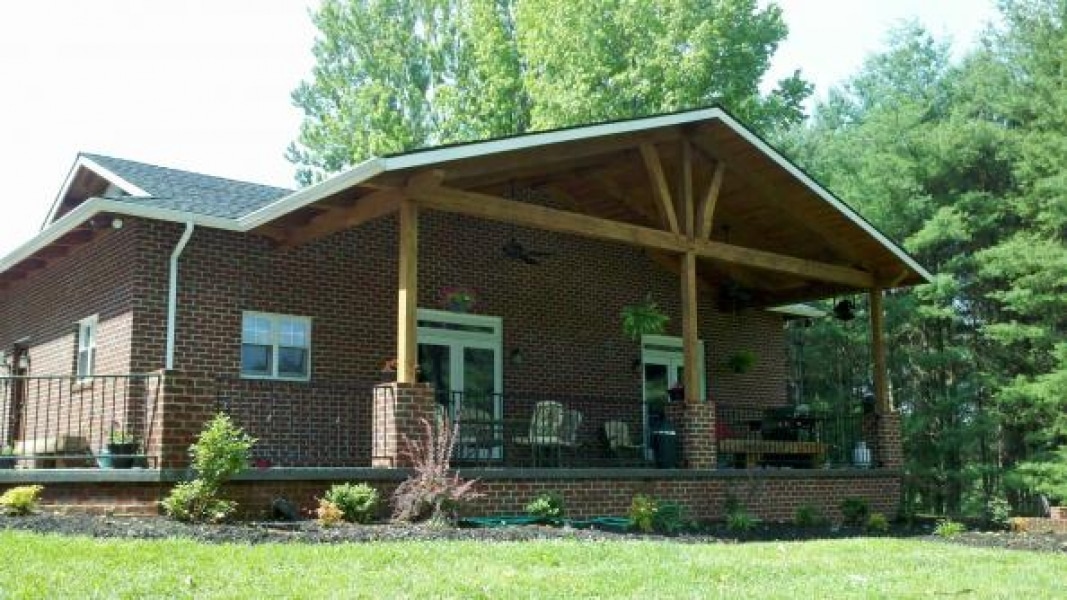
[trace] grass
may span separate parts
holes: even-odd
[[[690,545],[666,542],[629,541],[596,543],[567,541],[487,544],[468,542],[385,543],[354,545],[209,545],[183,540],[150,541],[102,540],[0,531],[0,598],[105,597],[218,597],[237,598],[284,597],[310,598],[329,597],[506,597],[839,598],[891,598],[940,596],[1062,598],[1067,556],[973,548],[927,542],[890,539],[856,539],[817,542]]]

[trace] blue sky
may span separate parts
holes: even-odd
[[[36,234],[78,151],[94,152],[250,181],[292,187],[293,168],[284,158],[285,147],[297,134],[301,113],[290,104],[289,93],[313,66],[310,49],[315,32],[307,15],[316,0],[38,0],[0,2],[0,172],[7,183],[4,199],[5,215],[0,221],[0,257]],[[953,38],[958,53],[970,46],[985,23],[996,16],[992,0],[781,0],[791,36],[780,48],[768,79],[773,81],[799,68],[821,93],[858,69],[866,55],[879,49],[888,30],[905,19],[917,19],[937,35]]]

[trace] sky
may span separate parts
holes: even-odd
[[[298,133],[302,113],[291,104],[290,93],[313,67],[311,48],[316,33],[307,14],[318,0],[38,0],[0,2],[0,176],[5,183],[0,221],[0,257],[30,239],[38,230],[80,150],[265,184],[294,187],[294,167],[284,159],[285,149]],[[780,47],[766,80],[773,82],[797,69],[816,86],[816,98],[857,71],[867,55],[880,49],[890,28],[915,18],[936,35],[952,39],[956,53],[962,54],[996,13],[993,0],[778,0],[791,33]]]

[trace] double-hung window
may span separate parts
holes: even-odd
[[[93,375],[95,368],[98,317],[95,315],[79,321],[77,335],[77,352],[76,373],[77,379],[87,379]]]
[[[255,312],[244,312],[242,320],[241,375],[248,378],[269,378],[303,380],[308,380],[310,376],[311,319],[307,317]]]

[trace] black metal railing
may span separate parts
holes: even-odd
[[[120,468],[157,466],[158,451],[153,443],[153,430],[158,404],[161,376],[157,374],[101,375],[81,378],[70,376],[0,376],[0,468],[81,468],[98,466]]]
[[[457,465],[488,467],[553,467],[576,468],[609,467],[643,467],[649,465],[645,436],[645,414],[640,400],[524,392],[510,392],[504,395],[453,392],[437,394],[437,411],[439,416],[446,415],[459,427],[453,459]]]
[[[370,466],[372,432],[371,427],[371,409],[374,383],[363,381],[316,379],[308,382],[244,379],[233,376],[216,377],[216,406],[257,441],[252,450],[253,467],[359,467]]]
[[[870,441],[865,439],[863,414],[820,414],[802,407],[779,407],[767,408],[720,405],[716,407],[716,436],[719,467],[730,468],[865,468],[875,464]]]

